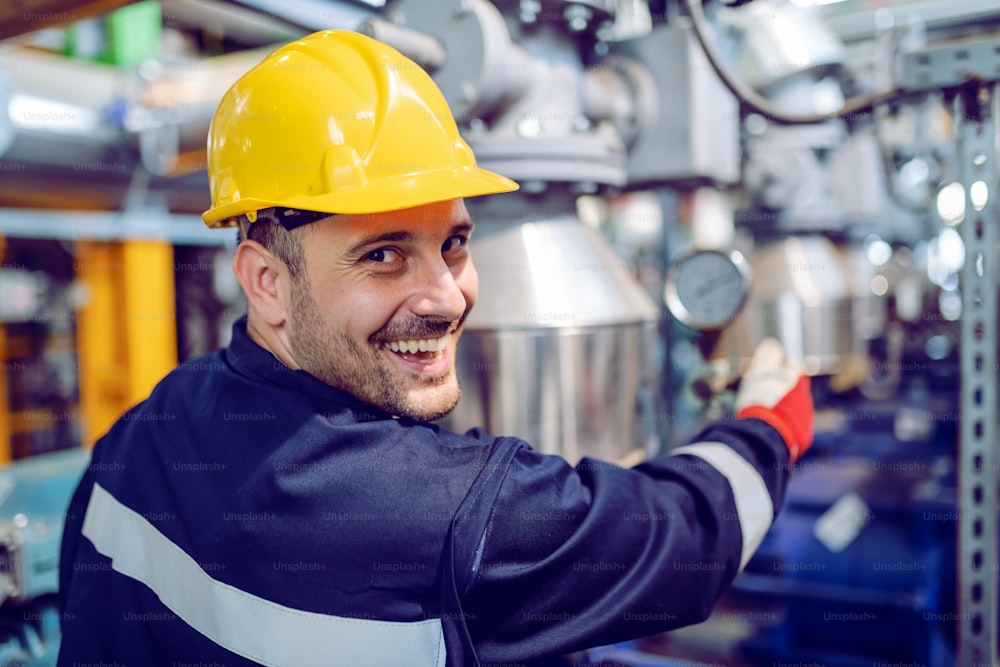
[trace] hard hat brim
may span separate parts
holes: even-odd
[[[275,199],[243,198],[210,209],[201,215],[206,226],[213,228],[232,226],[231,220],[242,214],[272,207],[282,207],[336,214],[358,214],[379,213],[410,208],[443,201],[515,191],[520,187],[515,181],[485,169],[469,168],[436,170],[412,175],[401,175],[368,183],[362,188],[351,188],[324,194]]]

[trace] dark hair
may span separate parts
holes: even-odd
[[[302,241],[299,235],[285,228],[272,216],[261,210],[256,222],[251,223],[244,214],[237,219],[238,235],[238,243],[248,239],[259,243],[277,257],[286,265],[293,280],[300,277],[304,269],[304,255]]]

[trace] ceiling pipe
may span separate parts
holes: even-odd
[[[0,39],[5,39],[47,28],[56,27],[106,13],[132,3],[136,0],[33,0],[29,3],[13,2],[0,3]]]

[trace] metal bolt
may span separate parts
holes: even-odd
[[[536,116],[532,115],[522,117],[517,123],[516,127],[518,134],[523,137],[538,137],[542,132],[542,127],[540,119]]]
[[[745,121],[745,127],[748,133],[755,136],[759,136],[764,134],[768,128],[768,124],[765,118],[758,114],[749,114]]]
[[[588,7],[578,4],[571,4],[564,11],[564,16],[571,31],[580,32],[587,29],[593,17],[593,13]]]
[[[544,192],[547,188],[547,184],[545,181],[537,179],[529,179],[520,181],[521,189],[524,192],[528,194],[538,194]]]
[[[461,98],[465,103],[471,103],[475,102],[478,96],[474,82],[469,81],[464,81],[460,84]]]
[[[538,0],[521,0],[519,7],[519,14],[520,20],[524,23],[533,23],[538,20],[538,16],[542,10],[541,2]]]

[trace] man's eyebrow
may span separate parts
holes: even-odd
[[[413,242],[417,237],[416,233],[406,230],[398,230],[379,234],[366,235],[346,250],[345,256],[350,257],[360,256],[370,248],[384,243],[401,242]],[[449,234],[471,234],[475,225],[470,221],[466,221],[457,224],[452,227]]]
[[[404,230],[400,230],[380,234],[366,235],[348,249],[345,254],[348,256],[354,256],[362,254],[370,247],[384,243],[412,241],[416,236],[411,232]]]

